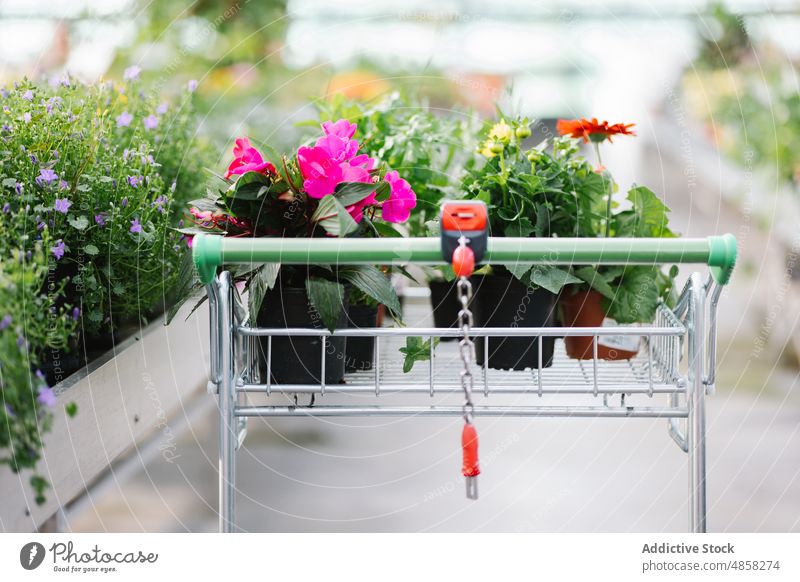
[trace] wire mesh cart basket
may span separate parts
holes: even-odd
[[[433,416],[462,416],[462,406],[445,404],[447,394],[461,394],[456,342],[435,342],[432,338],[461,337],[459,328],[382,327],[327,330],[254,327],[228,271],[217,272],[222,265],[275,263],[286,264],[444,264],[439,238],[392,239],[241,239],[198,234],[193,243],[194,262],[209,297],[211,338],[209,391],[219,396],[219,511],[221,532],[235,531],[235,453],[244,441],[248,417]],[[736,240],[730,235],[697,239],[586,239],[488,238],[484,262],[565,265],[695,264],[708,267],[707,272],[692,272],[673,309],[659,304],[655,320],[650,325],[579,328],[559,327],[470,328],[473,338],[520,337],[540,340],[545,337],[591,336],[594,353],[586,360],[568,359],[559,339],[551,365],[521,371],[496,370],[474,364],[474,416],[523,417],[642,418],[667,419],[669,435],[688,456],[689,530],[706,532],[705,395],[714,393],[717,308],[723,286],[730,280],[736,257]],[[278,385],[262,372],[257,353],[265,341],[267,369],[271,361],[272,337],[320,337],[321,381],[313,385]],[[347,374],[343,383],[325,385],[325,348],[334,336],[374,338],[374,368]],[[381,355],[404,344],[407,336],[430,338],[430,358],[408,373],[380,363]],[[597,343],[607,336],[641,337],[641,351],[631,360],[608,361],[598,357]],[[266,396],[287,394],[286,404],[263,403]],[[499,405],[503,395],[516,395],[513,405]],[[380,403],[387,394],[403,405]]]

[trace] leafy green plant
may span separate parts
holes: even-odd
[[[411,236],[428,236],[427,222],[438,219],[440,202],[445,198],[460,197],[459,186],[466,167],[472,164],[472,137],[477,127],[476,117],[468,112],[433,110],[427,102],[398,92],[393,92],[374,102],[364,103],[345,99],[340,93],[327,100],[315,101],[320,120],[344,118],[359,126],[361,151],[381,160],[402,174],[416,194],[417,202],[406,225]]]

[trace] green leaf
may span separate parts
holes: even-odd
[[[501,264],[507,269],[519,280],[525,282],[524,277],[528,272],[534,265],[534,263],[527,262],[521,262],[517,261],[512,263],[505,263]]]
[[[74,418],[77,413],[78,409],[77,403],[73,402],[69,402],[69,403],[65,405],[65,411],[70,418]]]
[[[658,268],[645,266],[627,267],[616,286],[613,300],[604,300],[607,315],[621,324],[640,323],[649,323],[654,319],[659,297]]]
[[[401,313],[401,309],[398,297],[388,277],[376,267],[371,265],[360,265],[358,266],[343,266],[338,269],[338,275],[343,279],[351,283],[361,291],[378,302],[385,305],[395,316],[400,317]]]
[[[522,208],[520,207],[516,212],[510,209],[500,207],[497,212],[499,217],[503,220],[509,222],[513,222],[517,221],[520,217],[522,213]]]
[[[579,283],[582,281],[566,271],[551,265],[538,264],[533,266],[530,276],[531,283],[544,288],[553,293],[558,293],[566,284]]]
[[[257,200],[264,196],[269,190],[272,183],[271,179],[267,175],[256,172],[247,172],[241,176],[231,188],[232,196],[239,200]]]
[[[306,279],[306,288],[311,304],[321,317],[324,326],[331,331],[335,329],[339,316],[343,309],[344,293],[344,286],[340,283],[317,277],[310,277]]]
[[[265,263],[258,268],[252,275],[248,283],[248,306],[251,319],[251,325],[256,326],[256,319],[265,295],[275,284],[280,270],[280,263]]]
[[[371,222],[371,223],[374,228],[381,237],[390,238],[402,238],[403,234],[398,231],[392,226],[390,224],[379,221]]]
[[[602,295],[610,299],[614,299],[614,291],[604,276],[599,273],[593,266],[584,266],[574,270],[574,274],[580,279],[588,284]]]
[[[373,183],[345,182],[338,185],[333,195],[338,199],[343,206],[349,206],[357,203],[365,199],[374,192],[376,193],[376,199],[381,201],[387,198],[390,193],[390,184],[386,182]]]
[[[426,361],[430,359],[431,344],[430,339],[423,341],[421,337],[409,336],[406,340],[406,346],[398,350],[405,355],[403,366],[403,373],[409,373],[417,361]],[[439,338],[434,338],[434,348],[438,346]]]
[[[632,210],[623,212],[618,215],[619,231],[616,236],[649,237],[675,237],[668,227],[668,214],[671,210],[651,190],[643,186],[639,186],[629,190],[627,198],[633,205]]]
[[[342,204],[333,196],[328,195],[323,197],[320,201],[318,206],[310,220],[317,223],[321,226],[330,234],[334,236],[342,237],[352,233],[358,229],[358,225],[350,215]]]
[[[93,256],[99,254],[99,248],[92,244],[87,244],[84,248],[84,250],[88,255]]]
[[[86,216],[81,216],[76,218],[69,218],[68,221],[70,225],[77,229],[82,231],[88,227],[89,222]]]
[[[530,220],[525,217],[520,217],[516,222],[506,225],[504,232],[505,236],[510,237],[527,237],[534,232],[534,228]]]
[[[14,178],[6,178],[2,180],[2,185],[5,187],[9,187],[13,188],[16,186],[17,180]]]

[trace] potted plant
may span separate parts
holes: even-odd
[[[582,282],[568,285],[559,300],[562,324],[569,327],[599,327],[623,324],[649,323],[653,321],[659,301],[670,301],[673,294],[672,282],[677,273],[677,268],[673,266],[667,275],[656,265],[614,266],[577,265],[571,271]],[[635,185],[627,194],[628,209],[614,209],[613,194],[617,187],[613,177],[601,163],[600,144],[616,135],[634,135],[629,124],[609,124],[595,119],[559,120],[557,128],[561,134],[575,140],[581,139],[593,145],[598,159],[596,174],[604,180],[604,212],[593,214],[582,226],[579,236],[626,237],[672,237],[676,235],[668,228],[668,209],[650,189]],[[604,335],[597,338],[597,354],[600,359],[629,359],[638,353],[641,338],[634,336],[616,336]],[[574,359],[592,359],[594,354],[593,336],[566,336],[565,343],[567,354]]]
[[[543,144],[526,151],[521,142],[531,134],[528,119],[517,119],[510,122],[503,120],[485,125],[479,152],[487,159],[483,165],[469,169],[463,183],[464,197],[484,201],[488,206],[491,236],[527,237],[575,236],[601,207],[604,182],[577,153],[577,145],[562,139],[555,139],[550,150]],[[493,264],[479,272],[474,284],[476,291],[473,302],[476,325],[488,327],[547,327],[555,324],[556,297],[564,285],[581,281],[567,270],[554,265],[515,262],[506,264]],[[510,338],[488,338],[489,367],[504,369],[522,369],[551,366],[554,342],[552,337],[542,338],[542,359],[539,363],[539,339],[530,337]],[[477,361],[483,364],[485,347],[481,337],[477,343]]]
[[[194,202],[191,209],[192,227],[181,230],[187,235],[203,232],[242,237],[378,237],[395,230],[390,225],[407,221],[417,200],[407,181],[368,155],[360,152],[360,144],[353,138],[358,126],[343,119],[321,123],[323,134],[311,146],[303,145],[290,155],[280,155],[268,146],[262,147],[264,155],[245,138],[237,138],[232,161],[225,175],[220,177],[223,187]],[[347,327],[348,295],[356,290],[377,303],[384,304],[393,316],[400,316],[399,300],[386,275],[375,266],[295,265],[268,264],[234,271],[234,279],[245,282],[252,323],[263,327],[336,329]],[[321,382],[321,337],[273,337],[272,342],[271,374],[274,382],[284,384],[308,384]],[[345,369],[345,337],[327,339],[324,382],[329,383],[341,382]],[[266,354],[269,338],[262,338],[262,351]]]

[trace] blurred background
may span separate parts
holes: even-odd
[[[800,397],[798,393],[800,274],[796,268],[800,217],[800,101],[796,63],[800,62],[800,3],[788,0],[735,0],[720,2],[685,0],[458,1],[260,0],[139,1],[135,0],[0,0],[0,86],[23,77],[53,77],[65,72],[86,79],[119,79],[132,64],[163,94],[177,93],[189,80],[198,80],[199,136],[212,142],[224,168],[234,137],[247,134],[278,146],[296,142],[300,123],[318,115],[313,103],[339,94],[370,101],[399,90],[426,99],[435,109],[495,115],[495,106],[541,121],[535,130],[546,136],[558,118],[591,117],[636,124],[637,138],[618,140],[604,151],[604,160],[624,190],[633,182],[649,185],[673,210],[674,230],[690,237],[732,232],[738,237],[742,259],[721,308],[718,394],[709,400],[709,526],[712,531],[800,531]],[[540,420],[491,422],[482,437],[493,453],[481,503],[467,505],[453,464],[457,422],[409,420],[400,425],[253,422],[240,468],[240,526],[252,531],[529,531],[681,531],[685,529],[686,462],[660,423]],[[64,513],[64,528],[76,531],[215,531],[216,467],[214,400],[206,396],[202,405],[172,421],[179,440],[179,462],[166,464],[158,452],[136,451]]]

